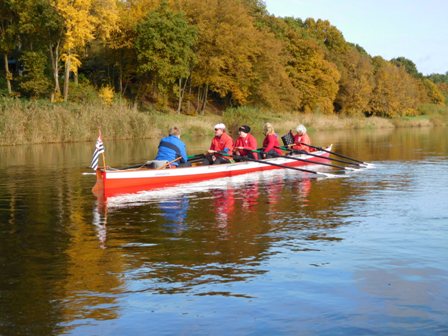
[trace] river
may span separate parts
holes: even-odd
[[[333,144],[336,152],[374,164],[373,168],[351,172],[340,178],[314,178],[293,170],[256,173],[107,199],[107,203],[97,201],[90,191],[95,177],[87,174],[94,143],[57,144],[0,147],[0,335],[390,335],[448,335],[448,138],[445,128],[414,128],[393,130],[323,132],[312,134],[313,144],[321,145]],[[153,141],[109,141],[105,140],[107,164],[116,167],[143,162],[153,156],[157,144]],[[207,149],[208,141],[187,141],[190,155]]]

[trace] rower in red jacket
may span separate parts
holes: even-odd
[[[293,152],[296,153],[307,153],[311,151],[311,147],[310,147],[306,145],[311,145],[311,141],[307,133],[307,131],[306,127],[302,124],[299,124],[296,129],[297,133],[294,136],[294,144],[292,147]]]
[[[254,159],[258,159],[258,154],[253,151],[257,150],[257,141],[253,135],[249,133],[251,128],[247,125],[243,125],[238,129],[239,135],[235,142],[234,151],[237,156],[241,156],[250,158]]]
[[[275,157],[281,155],[282,155],[282,152],[279,148],[280,146],[277,135],[273,127],[270,123],[266,123],[264,126],[264,130],[265,138],[263,142],[263,158]]]
[[[222,122],[214,126],[215,135],[212,140],[210,148],[206,157],[206,163],[211,164],[215,164],[228,163],[230,162],[229,158],[224,155],[228,154],[231,155],[233,150],[233,141],[231,137],[225,132],[225,126]]]

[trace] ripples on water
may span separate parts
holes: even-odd
[[[7,167],[7,175],[15,178],[0,182],[4,192],[1,197],[0,260],[5,271],[0,279],[0,334],[52,334],[65,333],[78,335],[183,334],[214,334],[397,335],[447,334],[448,330],[447,314],[448,284],[448,213],[445,206],[448,195],[447,156],[427,156],[418,160],[374,158],[376,168],[350,173],[349,177],[332,179],[309,179],[295,172],[267,172],[112,198],[103,203],[95,201],[89,191],[93,181],[79,178],[82,171],[74,163],[55,179],[58,167],[48,167],[44,170],[23,166]]]

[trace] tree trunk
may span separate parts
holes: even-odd
[[[184,84],[183,89],[182,86],[182,80],[183,79],[179,78],[179,100],[178,105],[177,114],[180,114],[182,105],[182,102],[185,94],[186,88],[188,82],[188,78],[186,78]]]
[[[6,53],[5,52],[4,57],[5,74],[7,86],[9,96],[10,95],[12,95],[12,88],[11,86],[12,74],[9,70],[8,57]]]
[[[204,115],[205,110],[208,96],[208,84],[206,84],[204,91],[202,103],[201,110],[201,115]]]
[[[54,94],[60,95],[61,91],[59,81],[59,61],[58,63],[59,57],[59,40],[54,47],[51,44],[50,49],[50,53],[52,70],[53,74],[54,86]]]
[[[119,91],[121,95],[124,95],[123,86],[123,71],[121,62],[120,60],[119,69]]]
[[[70,58],[68,57],[65,62],[65,66],[64,85],[64,92],[63,90],[64,101],[67,102],[68,100],[69,83],[70,69]]]

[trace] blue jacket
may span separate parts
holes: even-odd
[[[180,162],[181,163],[186,163],[188,159],[187,157],[186,148],[185,144],[176,136],[172,135],[166,137],[161,140],[158,148],[158,152],[156,156],[155,160],[166,160],[170,162],[174,160],[181,155],[181,159],[170,164],[178,166]]]

